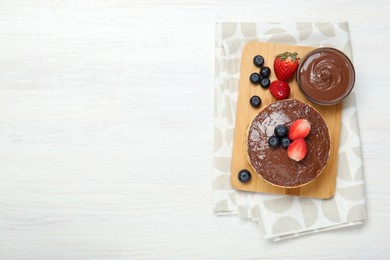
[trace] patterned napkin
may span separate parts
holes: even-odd
[[[327,46],[333,47],[342,51],[352,59],[352,55],[347,22],[340,23],[216,23],[215,92],[214,130],[215,134],[214,150],[213,191],[214,209],[217,215],[237,215],[241,218],[246,218],[258,222],[265,239],[272,239],[276,241],[299,236],[363,223],[366,218],[366,211],[365,188],[363,174],[363,166],[360,143],[355,96],[353,91],[343,103],[341,137],[339,152],[339,162],[336,191],[332,199],[323,200],[284,195],[277,195],[236,191],[230,185],[229,171],[230,171],[240,64],[242,49],[247,42],[258,41],[322,47]],[[359,87],[358,80],[355,85],[355,89]]]

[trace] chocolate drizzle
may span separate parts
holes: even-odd
[[[248,160],[256,172],[262,176],[262,178],[274,185],[292,188],[305,184],[317,177],[326,164],[329,156],[330,146],[330,139],[327,126],[321,115],[312,107],[297,100],[292,99],[290,100],[284,100],[275,102],[263,109],[254,119],[248,130],[247,149]],[[285,124],[288,128],[293,121],[301,118],[306,119],[311,123],[311,129],[310,133],[306,139],[307,147],[307,155],[302,161],[297,162],[289,158],[286,150],[281,147],[275,148],[271,148],[268,144],[268,138],[273,135],[274,127],[279,124]]]

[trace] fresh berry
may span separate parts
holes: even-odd
[[[260,55],[258,55],[254,57],[253,62],[255,65],[256,66],[260,68],[262,65],[263,67],[264,62],[264,58]]]
[[[297,58],[298,53],[294,52],[294,53],[287,52],[277,55],[274,61],[274,71],[277,78],[278,79],[282,81],[288,81],[290,78],[295,72],[299,64],[299,58]]]
[[[270,147],[274,148],[278,147],[279,143],[279,138],[275,136],[271,136],[268,140],[268,145],[269,143]]]
[[[262,102],[260,97],[258,96],[252,96],[250,99],[250,103],[252,107],[256,107],[254,108],[260,107],[261,103]]]
[[[290,145],[291,141],[286,135],[284,138],[283,136],[280,140],[280,143],[281,147],[286,149],[289,145]]]
[[[278,100],[280,100],[288,98],[290,93],[290,88],[287,82],[282,81],[278,80],[274,80],[270,85],[269,89],[272,96]]]
[[[267,88],[270,86],[270,80],[267,78],[262,78],[260,82],[260,85],[261,87],[266,89]]]
[[[307,148],[306,143],[304,139],[300,138],[295,140],[289,145],[287,149],[287,153],[289,157],[290,158],[296,161],[300,161],[301,160],[305,157],[307,152]]]
[[[295,121],[294,121],[290,127],[289,134],[289,138],[292,140],[296,140],[301,138],[305,138],[309,133],[311,128],[310,122],[308,120],[304,119],[299,119]]]
[[[271,72],[270,68],[265,66],[260,69],[260,73],[261,77],[265,78],[269,77],[269,76]]]
[[[250,76],[250,82],[254,84],[256,84],[260,83],[261,78],[259,74],[257,73],[252,73]]]
[[[277,137],[283,137],[288,135],[288,128],[284,125],[280,124],[275,127],[274,132]]]
[[[244,183],[248,182],[251,178],[251,173],[249,171],[244,169],[245,170],[241,170],[238,174],[238,177],[239,181]]]

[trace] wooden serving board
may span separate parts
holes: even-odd
[[[246,143],[246,131],[253,118],[264,108],[268,105],[276,101],[270,93],[268,89],[264,89],[257,85],[253,85],[249,80],[250,74],[260,70],[253,63],[253,57],[257,55],[261,55],[265,58],[264,66],[271,67],[271,73],[270,78],[271,82],[276,79],[273,69],[273,62],[276,55],[287,51],[292,52],[297,52],[300,58],[315,48],[304,46],[294,46],[274,43],[252,42],[244,46],[242,56],[237,105],[231,171],[231,183],[232,187],[238,190],[269,193],[293,195],[320,198],[329,198],[333,196],[335,190],[338,160],[338,150],[340,139],[341,115],[342,103],[331,106],[323,106],[314,104],[305,98],[301,93],[295,78],[290,79],[289,84],[291,88],[291,93],[289,98],[297,99],[309,104],[319,111],[325,120],[328,126],[331,140],[329,160],[323,171],[318,178],[308,184],[298,188],[281,188],[273,186],[265,182],[253,169],[248,162],[245,155]],[[238,179],[238,172],[243,169],[248,169],[252,174],[252,179],[247,183],[241,183]],[[261,97],[262,103],[260,108],[252,108],[249,101],[253,95],[257,95]]]

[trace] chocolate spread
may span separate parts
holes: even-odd
[[[306,97],[314,102],[321,104],[335,104],[341,101],[349,94],[353,87],[355,79],[355,75],[353,65],[346,55],[336,49],[330,48],[318,48],[306,55],[302,60],[297,73],[297,80],[301,90]]]
[[[250,163],[256,172],[262,176],[267,181],[278,186],[293,187],[307,183],[314,179],[321,171],[326,164],[329,156],[330,144],[330,139],[327,126],[323,118],[314,108],[295,99],[289,99],[272,103],[261,111],[254,119],[248,130],[247,150]],[[289,128],[293,121],[298,119],[307,119],[311,125],[311,129],[309,135],[305,138],[307,145],[307,156],[302,160],[297,162],[289,158],[287,154],[287,150],[279,146],[278,148],[271,148],[268,143],[268,138],[274,135],[274,129],[276,125],[284,124]]]

